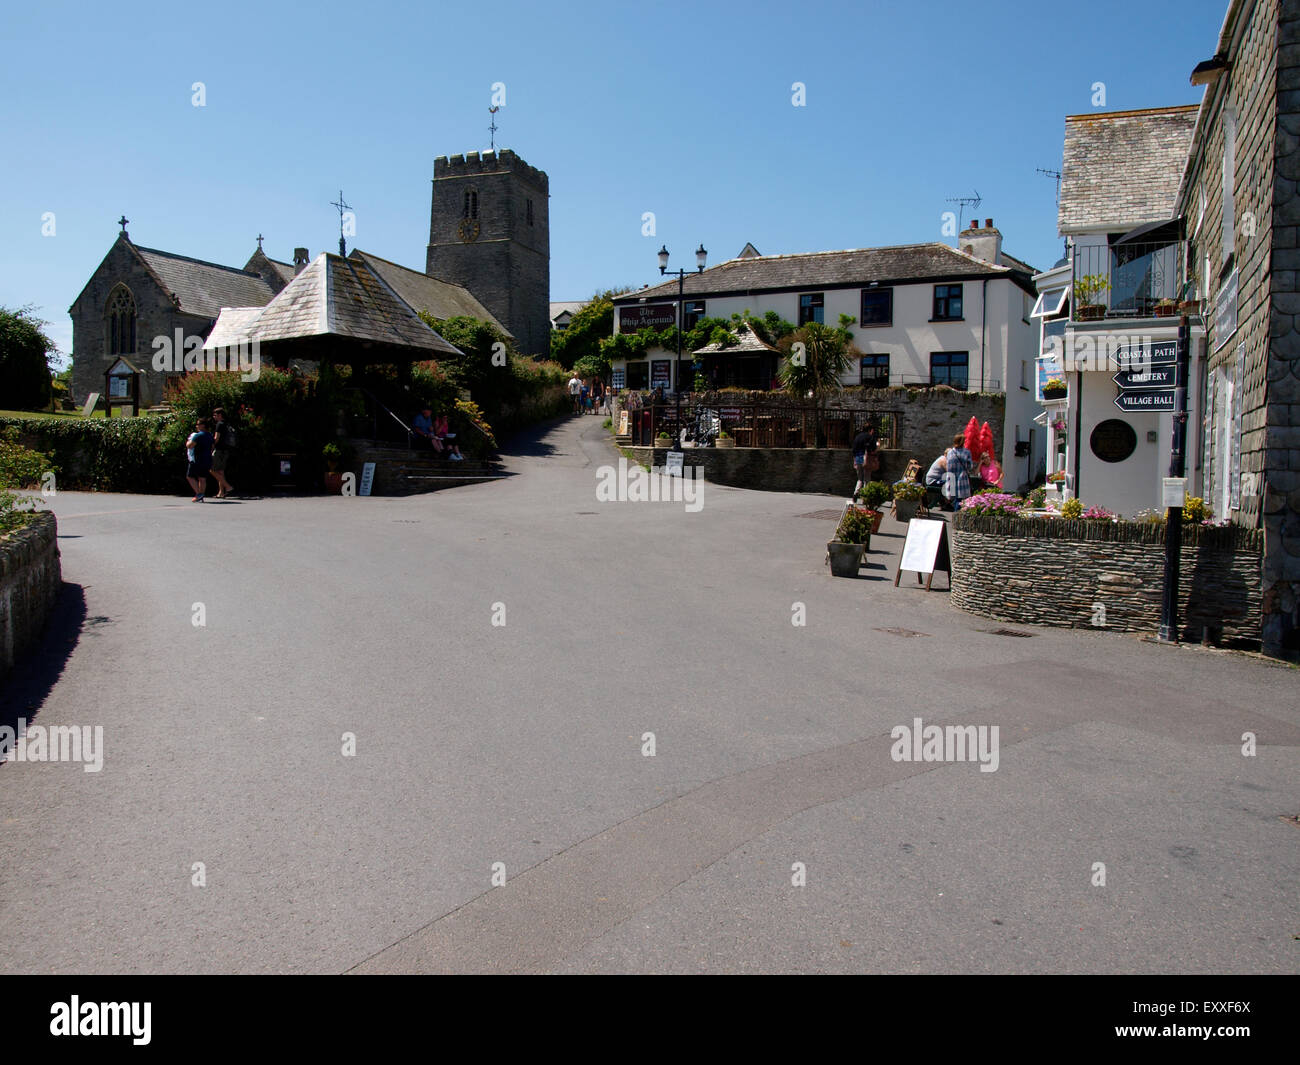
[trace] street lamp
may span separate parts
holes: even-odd
[[[680,449],[682,428],[680,410],[682,349],[684,328],[684,280],[687,270],[680,268],[675,271],[679,280],[678,319],[678,344],[675,389],[676,412],[675,431],[677,435],[676,446]],[[668,273],[669,253],[665,245],[661,245],[658,257],[661,276]],[[703,273],[707,260],[707,252],[702,243],[696,250],[697,273]]]

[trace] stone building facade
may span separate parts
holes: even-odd
[[[146,406],[162,403],[167,375],[151,371],[155,337],[207,337],[222,306],[265,306],[285,285],[285,269],[291,279],[294,267],[268,259],[259,249],[244,270],[134,245],[125,228],[69,309],[73,322],[73,360],[72,395],[79,404],[92,392],[106,393],[105,371],[120,357],[126,358],[137,370],[145,371],[141,379],[141,401]]]
[[[549,349],[551,326],[549,296],[549,205],[548,176],[507,149],[439,157],[435,160],[429,240],[425,273],[465,286],[501,321],[515,338],[523,354],[544,355]]]
[[[1262,643],[1266,653],[1300,656],[1300,300],[1296,286],[1300,255],[1300,0],[1231,0],[1213,58],[1199,65],[1192,80],[1207,85],[1179,195],[1179,210],[1188,223],[1188,272],[1204,304],[1209,358],[1201,380],[1189,383],[1203,395],[1203,441],[1201,459],[1204,491],[1213,509],[1243,526],[1263,529],[1262,590]]]

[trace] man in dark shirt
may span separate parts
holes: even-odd
[[[233,493],[233,488],[227,479],[225,473],[234,444],[234,434],[222,407],[213,410],[214,427],[211,472],[219,487],[217,498],[222,499],[229,497]]]
[[[878,436],[872,422],[868,422],[856,435],[852,444],[853,465],[858,479],[855,488],[855,493],[861,489],[878,467],[878,463],[875,454],[878,444]]]

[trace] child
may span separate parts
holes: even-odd
[[[207,478],[211,464],[213,438],[208,432],[209,424],[206,419],[199,419],[196,424],[196,430],[187,438],[186,447],[188,463],[186,476],[195,493],[192,502],[203,503],[205,496]]]

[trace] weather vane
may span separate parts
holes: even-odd
[[[339,242],[340,256],[346,258],[346,248],[344,236],[344,212],[352,209],[344,199],[342,191],[340,189],[338,201],[331,204],[338,209],[340,217],[340,237]]]
[[[490,106],[489,110],[492,117],[490,127],[489,125],[491,150],[495,152],[495,133],[498,128],[495,123],[495,115],[499,110],[499,106]]]

